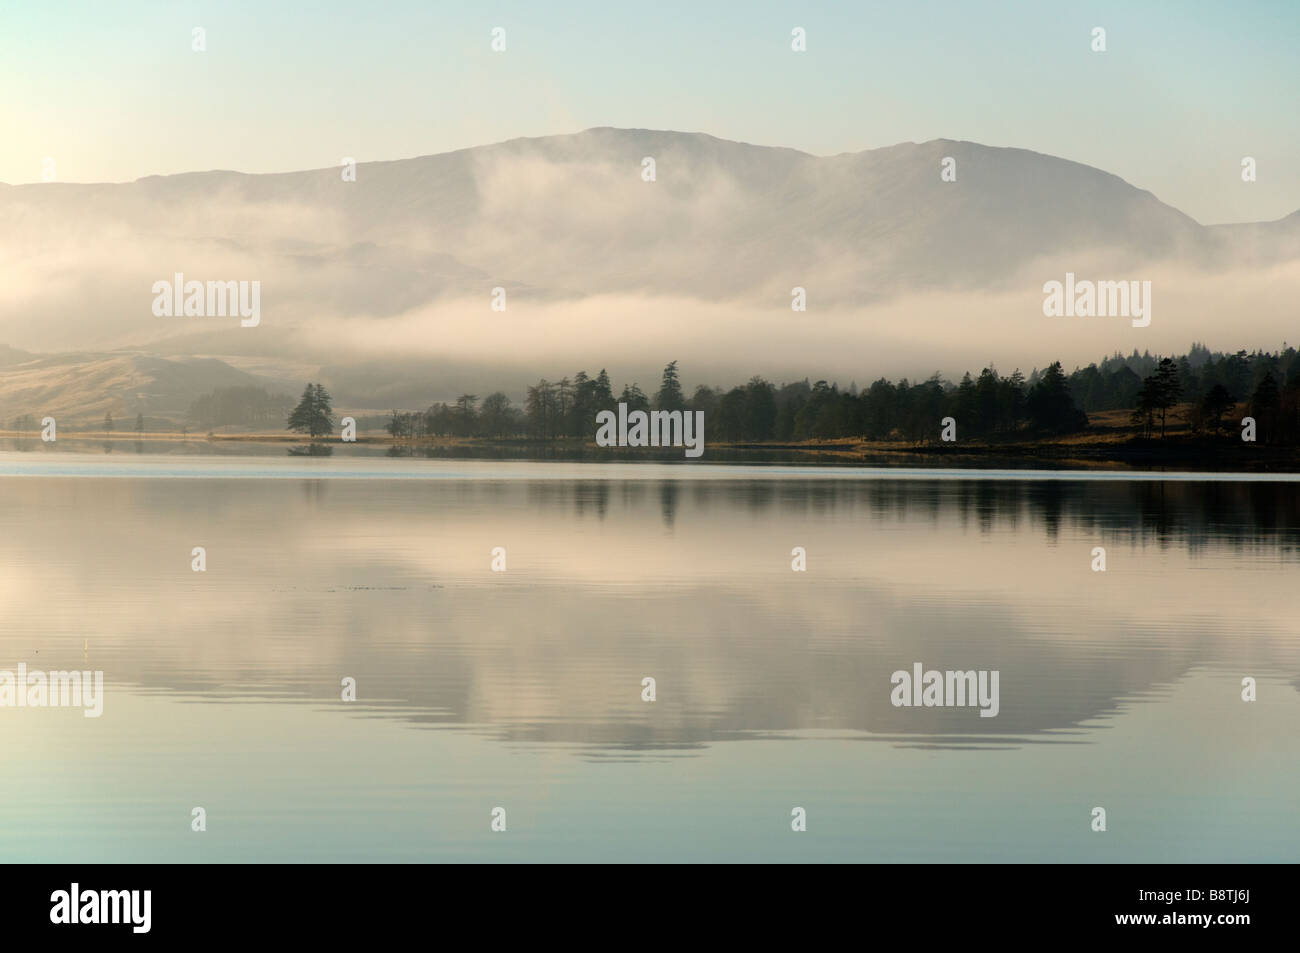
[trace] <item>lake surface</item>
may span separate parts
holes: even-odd
[[[0,856],[9,861],[1098,861],[1300,861],[1300,484],[1292,477],[931,471],[291,457],[0,452],[0,669],[103,670],[103,716],[71,708],[0,708],[8,769],[0,777]],[[975,707],[894,707],[892,672],[925,669],[999,671],[999,714],[988,719]],[[806,810],[807,831],[791,831],[792,808]],[[192,808],[206,810],[206,832],[191,831]],[[206,572],[192,572],[193,547],[206,549]],[[1257,701],[1242,701],[1242,678],[1255,678]],[[1093,808],[1106,809],[1106,832],[1092,831]],[[806,551],[806,572],[791,571],[794,548]],[[656,701],[642,701],[643,678],[655,678]],[[495,807],[506,810],[506,831],[490,829]],[[1091,571],[1097,546],[1106,549],[1106,572]],[[492,571],[494,547],[505,548],[506,571]],[[355,679],[356,701],[341,700],[343,679]]]

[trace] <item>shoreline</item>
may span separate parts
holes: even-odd
[[[1188,470],[1300,472],[1300,448],[1243,442],[1230,437],[1196,437],[1183,433],[1161,438],[1144,438],[1132,433],[1087,433],[1030,441],[913,444],[906,441],[869,441],[847,438],[822,441],[792,441],[709,443],[702,462],[742,464],[760,462],[763,455],[777,455],[766,462],[842,465],[1005,466],[1027,468],[1123,469],[1152,466]],[[593,442],[569,438],[548,441],[519,438],[448,437],[411,439],[364,433],[345,445],[337,435],[313,440],[305,435],[279,432],[198,434],[72,431],[59,434],[58,442],[111,444],[154,443],[227,445],[254,444],[270,447],[353,446],[387,450],[391,456],[457,456],[547,460],[561,458],[616,462],[662,462],[679,459],[679,448],[599,448]],[[40,433],[0,430],[0,440],[41,443]]]

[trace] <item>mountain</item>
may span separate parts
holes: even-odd
[[[218,388],[241,386],[267,387],[284,391],[292,384],[245,373],[215,359],[171,361],[140,354],[86,354],[68,353],[32,359],[0,368],[0,429],[8,428],[13,418],[28,413],[38,417],[51,414],[64,426],[97,425],[108,412],[120,423],[132,421],[139,412],[147,417],[183,420],[193,399]]]
[[[675,356],[709,373],[767,356],[789,364],[748,369],[816,372],[817,357],[862,353],[927,356],[944,340],[942,357],[986,360],[998,341],[1023,341],[1044,282],[1069,270],[1122,279],[1180,271],[1195,277],[1280,266],[1300,259],[1300,212],[1273,223],[1206,227],[1106,171],[1030,151],[942,139],[826,157],[683,132],[597,128],[576,134],[516,140],[437,155],[360,164],[353,183],[336,168],[262,176],[219,171],[149,177],[127,184],[43,184],[0,187],[0,250],[11,267],[0,309],[0,337],[29,352],[126,350],[176,359],[204,355],[230,361],[294,362],[342,369],[428,355],[447,365],[494,363],[537,375],[539,360],[570,374],[588,357],[642,372]],[[154,317],[152,285],[181,271],[187,279],[260,281],[262,318],[256,328],[241,328],[237,317]],[[958,324],[907,303],[949,294],[968,315]],[[793,319],[819,337],[799,359],[781,336]],[[789,304],[793,286],[807,288],[810,312],[792,319]],[[488,305],[493,287],[506,288],[509,314],[497,316]],[[943,159],[955,159],[956,181],[940,180]],[[654,158],[655,181],[643,180],[643,158]],[[1074,342],[1082,356],[1110,341]],[[748,355],[733,345],[748,334]],[[1020,295],[1010,306],[996,295]]]

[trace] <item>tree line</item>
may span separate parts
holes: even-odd
[[[1260,443],[1300,444],[1300,353],[1292,346],[1279,351],[1216,353],[1195,342],[1184,356],[1114,355],[1066,375],[1059,360],[1025,377],[1018,369],[1005,377],[989,366],[954,383],[936,373],[924,381],[878,379],[864,389],[821,380],[774,384],[758,376],[730,388],[700,385],[687,397],[674,360],[664,367],[657,390],[647,395],[635,381],[616,391],[606,369],[591,377],[584,371],[557,381],[542,380],[528,388],[522,407],[500,390],[485,397],[464,393],[450,403],[436,403],[423,411],[393,411],[385,429],[396,438],[449,437],[592,439],[598,413],[627,403],[629,410],[703,411],[707,442],[775,442],[851,438],[922,441],[936,438],[943,417],[955,418],[960,438],[1068,434],[1088,427],[1088,413],[1126,409],[1145,436],[1165,436],[1172,423],[1197,434],[1218,435],[1237,430],[1234,411],[1255,417]],[[298,404],[290,410],[291,399],[256,387],[221,388],[199,398],[190,407],[190,419],[200,426],[264,426],[288,413],[287,428],[315,437],[332,434],[335,424],[330,394],[318,383],[307,385]],[[38,420],[28,413],[12,419],[13,431],[36,430]],[[144,418],[137,414],[136,431],[144,431]],[[112,418],[106,414],[104,430],[113,430]]]
[[[393,411],[387,430],[399,439],[433,436],[526,437],[543,440],[568,438],[589,439],[595,433],[597,413],[626,404],[629,410],[704,411],[706,439],[718,442],[792,441],[857,436],[878,439],[898,437],[920,441],[936,432],[940,418],[950,415],[966,422],[964,433],[987,434],[1027,427],[1047,432],[1066,432],[1086,426],[1086,416],[1075,407],[1059,362],[1048,367],[1031,386],[1018,371],[1006,379],[987,368],[976,381],[967,376],[955,387],[937,375],[922,383],[878,381],[865,391],[845,390],[823,380],[775,385],[757,376],[729,390],[701,385],[687,398],[674,360],[664,368],[658,389],[650,396],[636,383],[627,383],[616,393],[604,368],[593,378],[584,371],[557,381],[542,380],[528,388],[524,405],[518,408],[502,391],[487,395],[480,406],[478,395],[462,394],[453,404],[439,403],[422,412]]]
[[[844,438],[923,440],[936,438],[942,417],[953,416],[963,438],[1069,434],[1087,428],[1090,411],[1128,410],[1145,435],[1164,435],[1173,421],[1202,434],[1227,432],[1227,414],[1242,403],[1256,419],[1261,443],[1300,443],[1300,360],[1294,347],[1275,352],[1219,354],[1195,343],[1185,356],[1116,355],[1066,375],[1059,360],[1026,378],[1018,369],[1004,376],[991,366],[952,382],[937,373],[924,381],[878,379],[863,390],[823,380],[775,384],[757,376],[730,389],[700,385],[687,397],[674,360],[664,368],[657,391],[649,395],[633,382],[616,391],[604,368],[593,377],[584,371],[557,381],[542,380],[528,388],[522,407],[500,390],[482,399],[471,393],[417,412],[393,411],[387,429],[394,437],[526,437],[534,439],[590,439],[596,430],[596,414],[625,402],[630,410],[704,411],[706,440],[713,442],[799,441]]]
[[[1133,407],[1132,418],[1146,435],[1165,434],[1171,411],[1177,408],[1177,418],[1194,434],[1218,435],[1237,428],[1241,422],[1227,417],[1244,403],[1244,414],[1256,419],[1258,442],[1285,444],[1300,444],[1300,357],[1294,347],[1277,352],[1248,352],[1241,350],[1231,354],[1212,353],[1202,345],[1194,344],[1187,355],[1155,359],[1149,355],[1113,358],[1110,370],[1102,371],[1094,365],[1076,376],[1086,377],[1079,389],[1084,392],[1092,384],[1094,397],[1105,394],[1107,375],[1112,386],[1118,382],[1125,392],[1133,392],[1126,405]],[[1140,380],[1131,365],[1137,362],[1152,369]]]

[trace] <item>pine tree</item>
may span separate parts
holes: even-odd
[[[655,404],[657,409],[667,411],[677,411],[685,408],[685,400],[678,376],[677,369],[677,361],[674,360],[665,366],[662,377],[661,386],[655,396]]]
[[[1280,405],[1279,389],[1271,372],[1266,372],[1254,391],[1250,401],[1251,414],[1256,417],[1266,444],[1275,442],[1277,429],[1278,412]]]
[[[610,378],[606,370],[602,368],[597,377],[594,397],[595,401],[595,409],[600,410],[613,408],[615,402]]]
[[[307,384],[304,390],[300,401],[290,414],[287,423],[287,429],[300,433],[311,433],[313,428],[313,417],[315,405],[315,392],[312,384]]]
[[[1154,378],[1147,378],[1142,381],[1135,399],[1135,405],[1132,415],[1132,422],[1141,424],[1143,429],[1142,433],[1143,437],[1149,437],[1154,427],[1154,414],[1158,400],[1156,384]]]
[[[462,394],[456,400],[458,426],[461,436],[472,436],[476,417],[475,407],[479,396],[470,394]]]
[[[1222,418],[1235,404],[1234,399],[1222,384],[1216,383],[1205,396],[1202,402],[1201,409],[1206,418],[1212,422],[1213,429],[1216,434],[1222,429]]]
[[[1158,400],[1156,407],[1160,412],[1161,428],[1161,437],[1164,438],[1167,411],[1174,406],[1181,391],[1181,387],[1177,366],[1171,358],[1162,358],[1155,373],[1156,393]]]
[[[301,400],[291,413],[287,422],[287,429],[308,434],[313,438],[330,433],[334,426],[332,399],[320,383],[306,385]]]
[[[310,435],[314,437],[331,433],[334,427],[334,420],[331,397],[321,383],[316,383],[314,390],[313,426]]]
[[[1026,408],[1032,422],[1036,428],[1053,433],[1066,433],[1080,430],[1087,426],[1087,416],[1075,406],[1060,361],[1050,364],[1027,395]]]
[[[629,413],[635,410],[649,411],[651,409],[649,399],[640,389],[638,384],[634,383],[625,386],[619,398],[619,402],[626,404]]]

